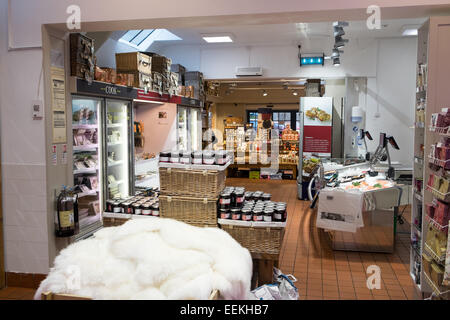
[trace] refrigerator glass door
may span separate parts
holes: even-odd
[[[78,195],[79,211],[79,221],[80,233],[82,233],[82,229],[101,220],[101,206],[100,202],[101,196],[101,192],[100,184],[102,173],[102,167],[101,138],[102,134],[100,125],[102,105],[103,99],[90,98],[79,96],[73,96],[72,101],[72,121],[73,143],[73,165],[74,187]]]
[[[178,106],[178,129],[177,127],[178,140],[177,142],[179,150],[189,150],[188,131],[188,108],[180,106]]]
[[[189,127],[190,131],[190,135],[191,141],[190,146],[192,151],[196,151],[201,150],[201,110],[198,108],[190,108],[189,116],[190,120]]]
[[[130,123],[130,105],[127,101],[113,100],[106,99],[105,132],[105,159],[106,200],[124,198],[130,196],[132,191],[130,185],[131,162],[130,137],[131,124]]]

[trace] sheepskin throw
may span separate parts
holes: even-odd
[[[250,253],[223,230],[216,228],[199,228],[171,219],[149,217],[148,219],[133,219],[118,227],[103,228],[92,237],[72,244],[66,248],[55,258],[54,265],[47,277],[41,284],[34,298],[39,299],[42,292],[65,293],[97,299],[146,299],[150,300],[163,299],[175,300],[182,299],[208,299],[212,291],[218,289],[223,299],[247,299],[252,275],[252,261]]]

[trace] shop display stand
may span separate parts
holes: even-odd
[[[432,294],[442,299],[448,299],[448,294],[443,285],[436,285],[434,274],[431,276],[425,272],[425,265],[422,258],[424,253],[431,258],[433,264],[445,264],[443,257],[438,257],[425,242],[427,237],[427,230],[433,229],[447,234],[448,227],[441,226],[427,215],[426,205],[431,205],[434,199],[448,203],[450,199],[450,193],[445,193],[428,185],[430,175],[441,176],[446,175],[447,160],[436,159],[430,154],[431,146],[436,144],[444,137],[449,137],[448,128],[432,126],[432,114],[441,112],[441,109],[450,107],[450,92],[445,84],[448,83],[448,74],[450,74],[450,63],[447,58],[450,53],[450,47],[444,39],[450,38],[449,26],[450,22],[450,17],[431,17],[418,31],[417,83],[415,112],[416,116],[414,134],[414,180],[411,229],[411,236],[412,240],[410,265],[411,275],[424,297],[428,297]],[[415,221],[420,222],[421,229],[414,226]]]
[[[418,288],[422,291],[423,276],[422,267],[423,230],[424,202],[424,166],[426,163],[424,160],[425,130],[426,94],[426,79],[423,74],[420,65],[427,65],[428,47],[428,22],[419,29],[418,39],[418,50],[416,72],[416,89],[414,139],[414,157],[413,184],[412,193],[413,191],[411,214],[411,239],[410,262],[410,274]]]

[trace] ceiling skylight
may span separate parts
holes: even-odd
[[[153,42],[158,41],[171,41],[182,40],[182,39],[165,29],[145,29],[143,30],[130,30],[125,33],[119,40],[119,41],[135,48],[142,51],[147,49],[151,46]]]

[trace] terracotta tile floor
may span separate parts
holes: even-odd
[[[289,217],[284,240],[280,255],[279,268],[286,274],[292,273],[298,280],[297,285],[302,300],[343,299],[385,300],[390,299],[421,299],[421,295],[417,290],[409,274],[410,242],[409,238],[410,226],[408,222],[408,210],[404,210],[405,223],[398,226],[395,252],[391,254],[335,251],[332,250],[327,237],[325,233],[315,227],[315,212],[309,208],[309,202],[297,200],[297,186],[295,181],[256,180],[229,178],[226,185],[243,186],[248,190],[254,191],[259,190],[271,193],[273,201],[282,201],[287,203]],[[367,276],[366,271],[367,267],[374,264],[380,266],[382,282],[380,289],[369,290],[366,285]]]
[[[296,284],[299,290],[301,300],[340,300],[351,299],[378,300],[421,299],[420,295],[416,289],[409,274],[409,234],[408,211],[405,212],[406,223],[398,226],[396,249],[393,254],[349,252],[332,250],[324,233],[315,228],[315,216],[313,210],[309,209],[309,202],[297,200],[297,187],[295,181],[272,181],[229,178],[226,185],[243,186],[248,190],[260,190],[271,193],[273,200],[287,202],[289,216],[284,241],[280,255],[280,269],[287,274],[292,273],[298,280]],[[382,282],[381,289],[369,290],[366,285],[366,267],[373,264],[378,265],[381,269]],[[12,300],[27,299],[32,299],[35,289],[15,288],[7,288],[0,291],[0,300],[8,299]]]

